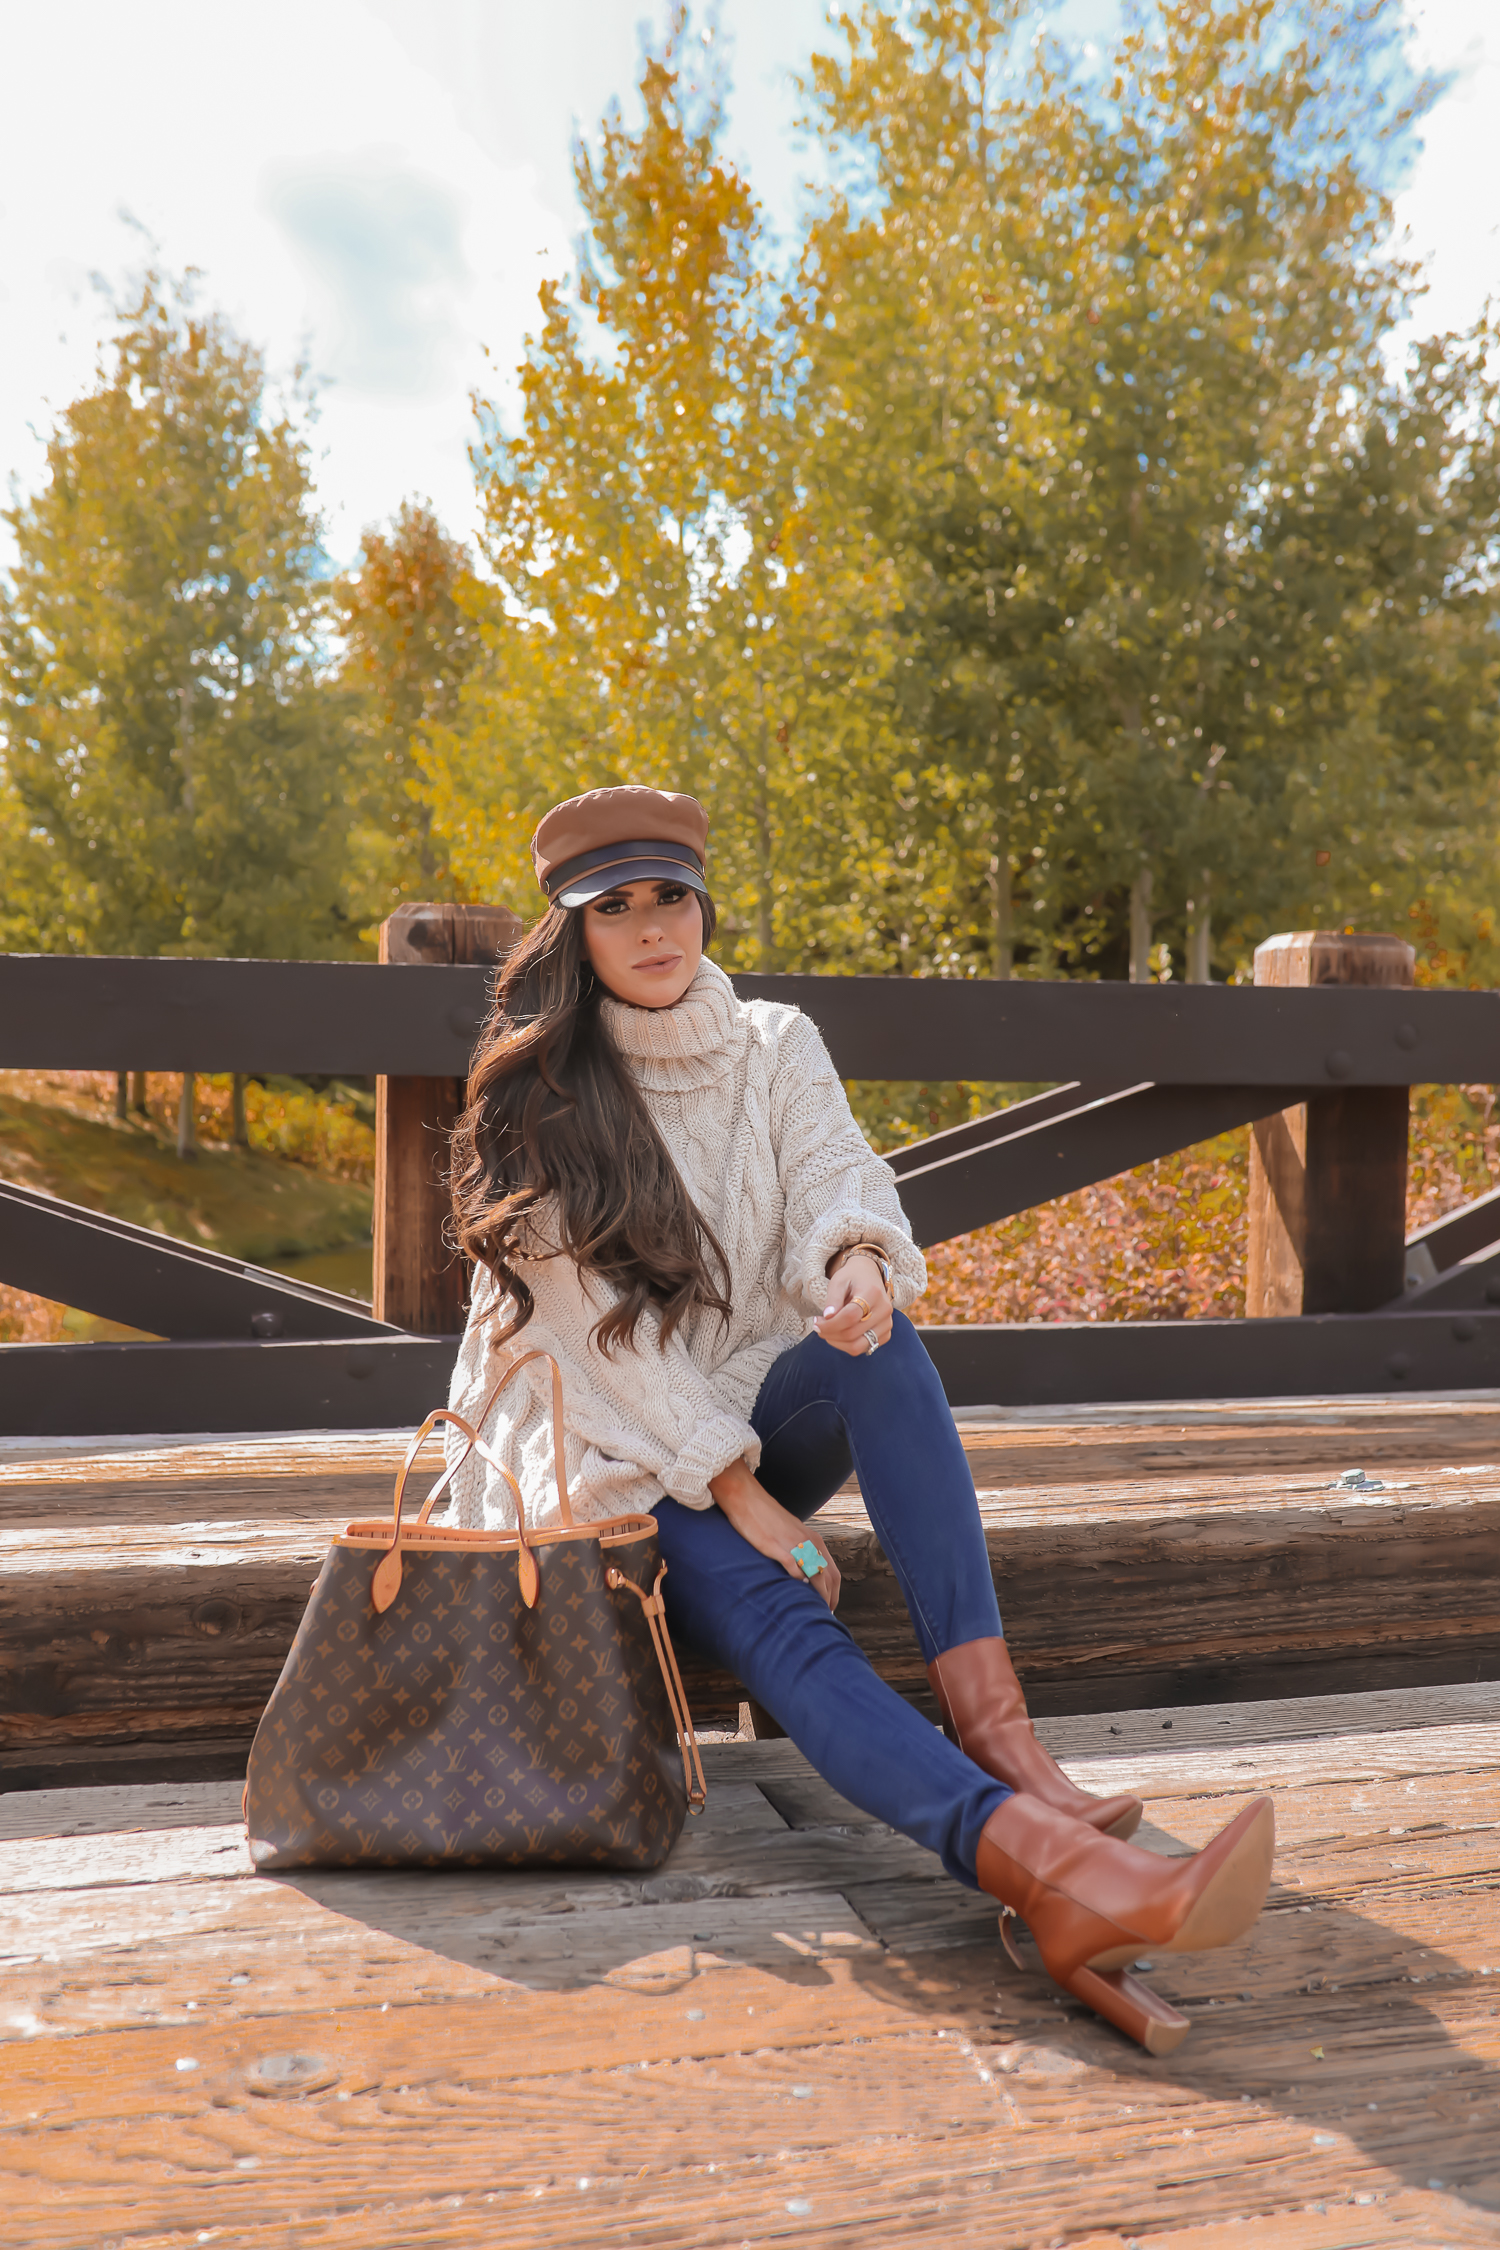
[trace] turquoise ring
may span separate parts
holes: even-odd
[[[814,1543],[809,1538],[790,1549],[791,1558],[797,1563],[808,1580],[815,1578],[825,1567],[824,1558]]]

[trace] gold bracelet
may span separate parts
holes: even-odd
[[[888,1257],[879,1245],[860,1241],[845,1245],[835,1252],[827,1268],[827,1278],[832,1279],[843,1263],[849,1258],[857,1254],[867,1255],[877,1264],[886,1294],[890,1295],[891,1266]]]

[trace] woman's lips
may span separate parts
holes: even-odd
[[[683,956],[679,954],[651,957],[632,964],[635,970],[645,972],[673,969],[681,963]]]

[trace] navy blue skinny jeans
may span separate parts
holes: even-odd
[[[666,1497],[655,1510],[667,1571],[663,1590],[673,1638],[723,1666],[772,1714],[821,1775],[858,1807],[937,1853],[949,1873],[972,1888],[979,1832],[1010,1791],[980,1770],[880,1678],[820,1594],[756,1551],[715,1507],[699,1512]],[[875,1354],[852,1358],[813,1334],[782,1354],[767,1373],[750,1419],[763,1443],[758,1479],[780,1504],[803,1521],[814,1513],[855,1468],[868,1514],[906,1600],[925,1662],[962,1642],[1001,1634],[1001,1626],[972,1479],[936,1372],[909,1320],[897,1312],[890,1341]]]

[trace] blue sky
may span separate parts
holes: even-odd
[[[365,524],[386,518],[407,494],[429,495],[455,531],[473,527],[469,395],[476,382],[504,402],[543,275],[565,271],[578,228],[568,157],[574,129],[591,129],[611,95],[630,96],[644,20],[662,11],[626,0],[257,0],[250,11],[214,0],[0,0],[10,99],[0,156],[0,474],[36,485],[50,414],[87,385],[104,322],[97,278],[118,287],[155,243],[168,267],[200,266],[206,294],[283,370],[305,356],[319,384],[318,479],[332,556],[350,560]],[[1410,0],[1422,60],[1456,71],[1397,212],[1432,279],[1417,330],[1465,324],[1500,287],[1500,14],[1493,0]],[[720,0],[732,78],[728,140],[776,222],[790,225],[805,161],[795,144],[792,75],[823,30],[823,0]],[[1109,29],[1115,0],[1065,0],[1063,26],[1080,40]]]

